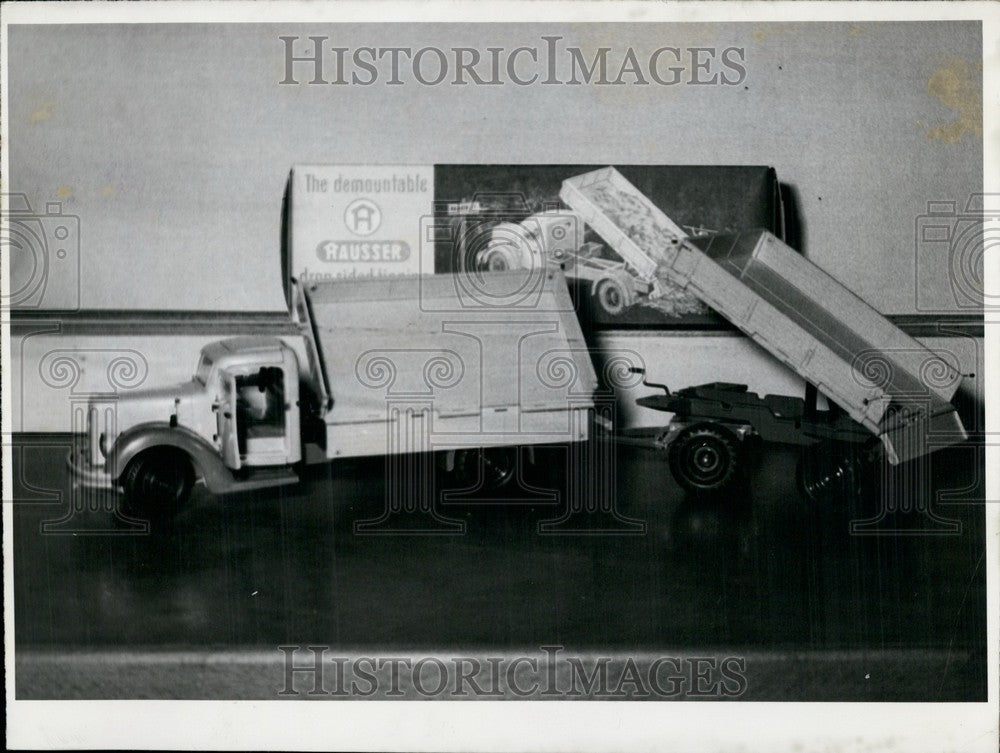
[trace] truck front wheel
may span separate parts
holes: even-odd
[[[719,491],[727,487],[735,478],[740,464],[738,442],[727,430],[706,424],[686,428],[671,442],[668,451],[668,460],[671,471],[680,486],[689,491],[697,493],[707,493]]]
[[[596,296],[601,307],[606,313],[613,316],[621,314],[631,302],[630,296],[625,286],[620,280],[613,278],[607,278],[597,283]]]
[[[122,477],[122,484],[124,492],[123,512],[130,517],[152,521],[166,521],[179,511],[189,499],[194,480],[194,472],[189,458],[183,451],[171,449],[146,450],[131,461]]]
[[[498,247],[491,250],[486,257],[484,265],[486,271],[493,272],[502,272],[517,269],[521,266],[518,261],[514,253],[509,248],[503,247]]]

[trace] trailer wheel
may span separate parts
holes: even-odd
[[[669,444],[668,461],[673,476],[684,489],[697,493],[715,492],[725,488],[735,479],[740,463],[740,454],[737,440],[725,429],[706,424],[686,428]]]
[[[455,458],[454,474],[464,488],[475,487],[479,490],[497,490],[507,485],[514,477],[517,467],[517,447],[493,447],[457,451]]]
[[[840,500],[849,500],[857,494],[864,469],[864,461],[852,447],[833,442],[822,442],[802,449],[796,468],[796,483],[801,494],[812,502],[825,504]]]
[[[131,461],[122,476],[122,485],[124,490],[123,511],[128,516],[153,522],[169,520],[185,505],[190,496],[194,480],[194,472],[190,459],[183,451],[170,448],[146,450]]]
[[[626,286],[619,280],[615,278],[606,278],[599,282],[596,289],[596,296],[601,307],[606,313],[613,316],[621,314],[631,302]]]

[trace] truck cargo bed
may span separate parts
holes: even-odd
[[[837,281],[767,231],[761,230],[691,239],[658,208],[613,168],[606,168],[564,181],[561,197],[625,259],[653,270],[652,275],[688,289],[847,411],[852,418],[883,439],[889,459],[894,463],[927,453],[926,431],[933,431],[956,443],[966,436],[950,402],[962,377],[954,366],[907,335]]]
[[[584,440],[596,378],[562,274],[557,270],[398,277],[310,283],[305,289],[313,332],[333,402],[325,416],[328,457],[369,455],[478,446],[519,445]]]

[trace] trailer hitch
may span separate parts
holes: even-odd
[[[668,387],[664,384],[651,382],[646,379],[646,369],[639,367],[630,367],[628,372],[640,375],[643,377],[642,384],[648,387],[663,390],[666,396],[670,397],[671,393]]]

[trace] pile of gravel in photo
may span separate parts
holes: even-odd
[[[599,183],[590,185],[583,189],[590,200],[630,238],[642,251],[661,264],[665,264],[668,258],[665,252],[675,239],[674,234],[658,223],[657,219],[646,204],[635,197],[615,191],[608,185]],[[677,318],[688,315],[709,313],[711,309],[694,296],[672,282],[668,276],[658,271],[657,278],[662,295],[656,298],[644,299],[639,304],[655,309],[667,316]]]

